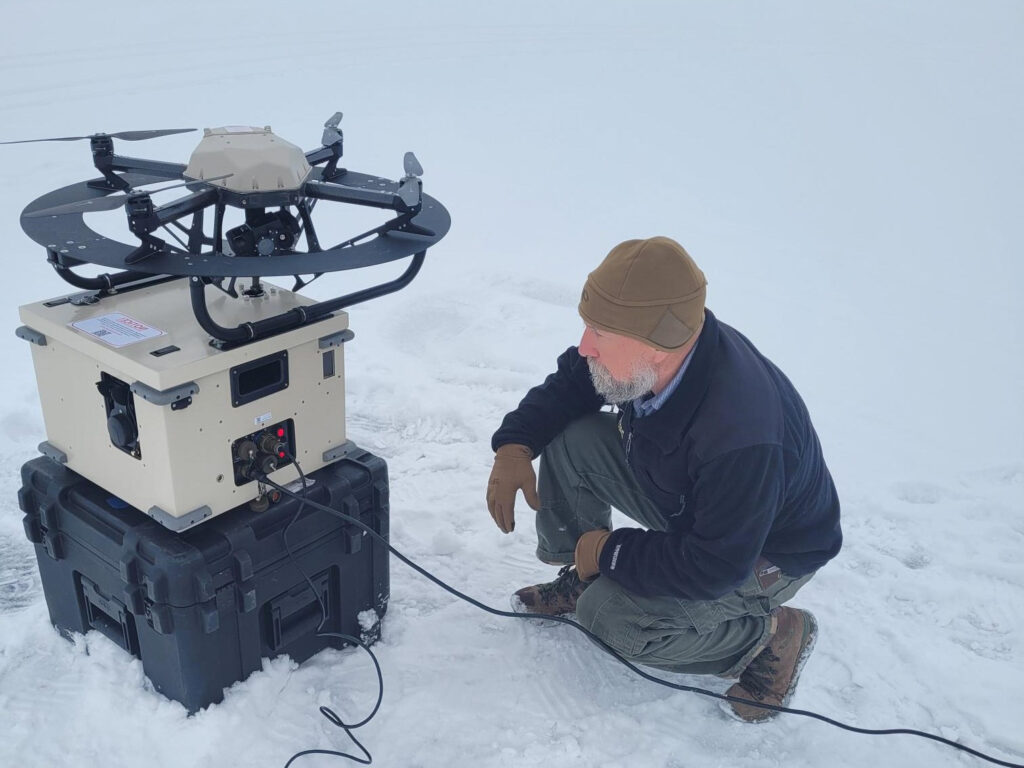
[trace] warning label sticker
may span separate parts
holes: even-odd
[[[117,312],[70,323],[71,327],[81,331],[115,348],[120,348],[144,340],[164,335],[165,332],[134,319],[122,313]]]

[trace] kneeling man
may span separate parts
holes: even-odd
[[[522,588],[512,598],[517,610],[553,615],[576,614],[578,621],[632,662],[673,671],[739,678],[727,693],[748,700],[786,706],[816,638],[817,625],[811,613],[784,605],[842,546],[838,498],[805,404],[788,378],[746,338],[705,309],[706,282],[703,273],[678,243],[662,236],[617,245],[586,281],[578,309],[586,326],[581,341],[558,357],[557,369],[506,417],[491,441],[496,454],[487,492],[488,509],[500,529],[509,534],[515,527],[513,504],[518,490],[536,511],[537,555],[544,563],[563,566],[554,581]],[[775,712],[730,702],[731,713],[748,722],[767,720]],[[611,506],[640,525],[611,530]],[[539,485],[530,462],[540,456]]]

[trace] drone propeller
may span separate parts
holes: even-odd
[[[12,144],[57,141],[70,141],[109,137],[129,141],[139,141],[175,134],[194,131],[197,129],[192,128],[188,129],[166,129],[135,131],[127,131],[107,134],[100,133],[89,136],[76,136],[52,138],[0,142],[0,144]]]
[[[127,193],[95,198],[50,208],[25,214],[25,218],[31,218],[98,211],[113,210],[124,205],[125,201],[130,197],[142,194],[152,194],[197,183],[206,183],[226,179],[234,174],[226,174],[226,175],[199,180],[191,180],[147,192],[132,189]]]
[[[404,156],[404,169],[407,176],[421,176],[424,172],[421,165],[413,152],[406,152]]]
[[[342,139],[342,133],[338,127],[344,114],[340,111],[335,113],[329,120],[325,122],[321,142],[323,146],[328,147]]]
[[[422,188],[419,176],[423,173],[423,169],[413,152],[406,152],[403,161],[405,173],[399,184],[398,195],[407,206],[411,208],[421,203]]]

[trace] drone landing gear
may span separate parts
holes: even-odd
[[[323,319],[343,308],[398,291],[408,285],[417,276],[425,258],[426,250],[415,254],[407,269],[397,279],[342,296],[303,307],[297,307],[285,313],[258,321],[245,323],[232,328],[220,325],[212,317],[206,303],[205,286],[211,283],[222,290],[227,291],[212,278],[190,277],[191,302],[194,314],[201,327],[213,337],[211,344],[219,349],[227,349],[278,334]],[[229,289],[234,290],[233,279]]]
[[[166,242],[149,234],[144,234],[139,237],[144,241],[141,245],[125,257],[125,265],[132,265],[140,262],[152,256],[162,253]]]
[[[72,268],[88,263],[53,250],[48,250],[47,260],[62,279],[74,287],[87,291],[95,291],[98,298],[118,292],[160,283],[180,278],[172,275],[158,275],[151,273],[128,270],[124,270],[113,274],[103,273],[94,277],[88,277],[75,273]]]

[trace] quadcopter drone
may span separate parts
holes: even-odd
[[[243,344],[313,322],[347,306],[399,290],[412,281],[420,269],[427,249],[442,239],[450,227],[449,213],[436,199],[422,193],[422,167],[411,151],[404,156],[404,175],[398,182],[338,167],[344,150],[339,111],[325,123],[320,147],[307,152],[275,135],[269,127],[232,126],[207,129],[187,164],[123,157],[114,152],[114,140],[137,141],[196,130],[176,129],[119,132],[29,141],[89,140],[94,164],[103,177],[57,189],[31,202],[20,215],[23,231],[46,249],[48,261],[69,284],[102,295],[127,286],[188,277],[195,318],[218,346]],[[259,296],[261,276],[293,275],[295,292],[325,273],[381,264],[413,256],[404,273],[394,280],[257,321],[226,328],[211,318],[204,291],[209,284],[238,299],[237,281],[241,276],[253,278],[244,294]],[[313,223],[313,209],[320,200],[384,209],[395,213],[387,222],[329,247],[322,246]],[[126,211],[128,228],[139,242],[129,245],[104,236],[87,226],[84,214],[121,208]],[[86,262],[113,269],[117,272],[88,278],[72,271]],[[164,205],[155,205],[152,194],[182,186],[188,193]],[[244,223],[224,231],[225,212],[229,207],[244,210]],[[167,180],[180,183],[147,192],[138,188]],[[212,208],[212,235],[203,226]]]

